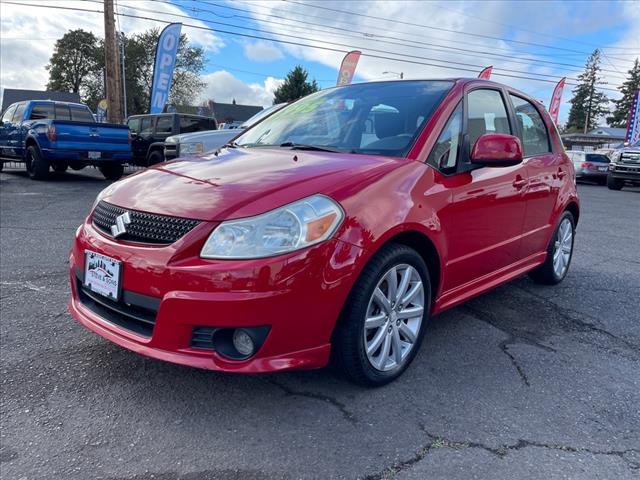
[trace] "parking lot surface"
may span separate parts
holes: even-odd
[[[568,277],[557,287],[538,286],[524,277],[433,319],[417,359],[399,380],[380,389],[366,389],[350,384],[330,370],[258,376],[239,376],[192,369],[148,359],[114,345],[80,326],[68,313],[68,253],[75,230],[89,210],[98,191],[108,185],[97,172],[89,170],[56,176],[46,182],[31,182],[21,170],[9,170],[0,174],[1,443],[0,458],[2,479],[154,480],[371,479],[626,479],[640,476],[640,188],[615,192],[596,185],[580,185],[582,212],[577,232],[575,255]]]

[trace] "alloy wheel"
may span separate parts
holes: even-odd
[[[389,371],[401,367],[416,343],[424,315],[424,285],[418,272],[413,266],[406,264],[400,264],[393,267],[384,274],[378,283],[369,301],[364,326],[364,344],[368,360],[375,369],[381,371]]]
[[[567,218],[564,218],[558,228],[554,245],[553,260],[553,264],[554,272],[558,278],[562,278],[566,272],[568,267],[572,252],[573,244],[573,229],[571,221]]]

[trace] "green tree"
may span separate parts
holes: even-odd
[[[48,67],[50,76],[47,88],[80,93],[83,102],[95,111],[98,102],[105,97],[104,74],[105,66],[104,41],[95,37],[90,33],[79,30],[67,32],[56,44],[56,49]],[[120,41],[124,42],[125,58],[125,75],[128,115],[148,113],[153,76],[156,48],[160,33],[159,29],[152,29],[129,37],[121,33]],[[187,37],[183,34],[180,39],[169,102],[177,105],[190,104],[200,93],[206,85],[200,78],[200,74],[204,68],[204,49],[190,45]]]
[[[294,101],[305,96],[318,91],[319,89],[318,85],[315,79],[310,82],[307,81],[308,73],[302,66],[298,65],[291,70],[287,75],[282,85],[279,86],[274,93],[274,104]]]
[[[597,48],[589,57],[586,63],[584,72],[578,76],[578,84],[573,91],[574,96],[570,102],[572,106],[570,110],[566,130],[570,132],[582,131],[586,132],[596,127],[601,116],[608,112],[608,106],[609,100],[604,93],[597,91],[598,86],[604,84],[600,71],[600,52]]]
[[[56,41],[53,54],[50,59],[50,63],[45,67],[49,72],[49,80],[46,88],[49,90],[68,91],[83,95],[90,80],[100,69],[105,60],[99,57],[99,44],[98,39],[93,33],[78,29],[69,31]]]
[[[640,62],[638,58],[636,58],[633,66],[628,72],[628,77],[622,85],[618,88],[623,96],[618,100],[612,101],[615,105],[613,113],[607,119],[608,124],[613,127],[619,127],[626,128],[628,115],[635,94],[640,88]]]

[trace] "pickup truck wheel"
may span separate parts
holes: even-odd
[[[575,234],[575,221],[573,216],[569,211],[565,211],[561,217],[547,248],[547,256],[544,263],[529,273],[530,278],[537,283],[548,285],[554,285],[560,283],[565,277],[567,273],[572,259]]]
[[[151,166],[165,161],[164,156],[162,152],[158,150],[154,150],[149,154],[148,159],[148,166]]]
[[[73,161],[71,162],[69,162],[69,167],[73,170],[78,171],[84,169],[86,165],[84,164],[86,163]]]
[[[58,173],[65,173],[68,167],[68,163],[65,161],[61,161],[54,163],[52,166],[53,170]]]
[[[50,167],[48,162],[42,158],[40,153],[37,147],[32,145],[27,148],[26,159],[26,166],[27,172],[30,178],[36,180],[45,180],[48,176]]]
[[[111,164],[106,164],[99,167],[100,171],[107,180],[114,180],[112,181],[118,180],[122,177],[124,170],[124,165],[115,163],[109,163]]]
[[[607,177],[607,187],[611,190],[620,190],[622,189],[624,185],[624,181],[613,177],[609,174]]]
[[[383,247],[368,263],[351,291],[333,336],[333,361],[337,367],[341,367],[349,378],[357,383],[369,386],[381,386],[400,376],[412,361],[419,349],[429,317],[431,293],[429,273],[426,264],[420,255],[410,247],[399,244],[390,244]]]

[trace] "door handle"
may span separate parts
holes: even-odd
[[[528,181],[521,178],[516,178],[518,179],[514,180],[512,184],[514,188],[519,189],[520,189],[527,185]]]

